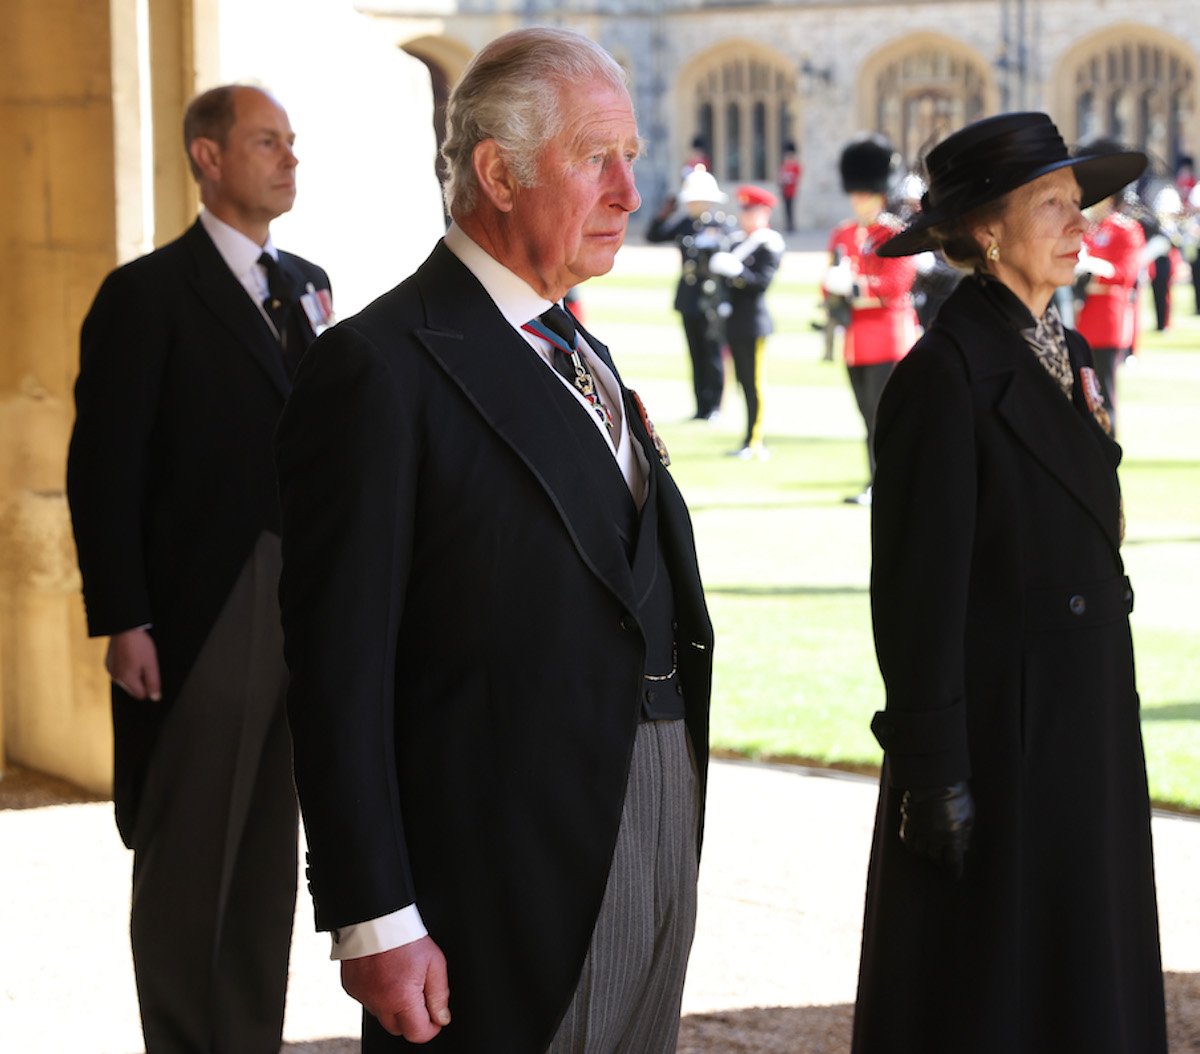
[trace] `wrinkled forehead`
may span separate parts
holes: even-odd
[[[637,138],[637,126],[631,97],[625,88],[602,78],[564,83],[559,90],[560,115],[562,120],[562,132],[565,138],[576,139],[596,136]]]

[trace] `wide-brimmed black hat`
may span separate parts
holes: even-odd
[[[1081,208],[1114,194],[1141,174],[1149,160],[1139,151],[1092,152],[1084,148],[1072,156],[1051,119],[1044,113],[1009,113],[979,120],[948,137],[929,152],[926,161],[928,189],[922,199],[922,208],[907,228],[876,249],[879,256],[891,257],[907,255],[936,247],[930,236],[930,228],[964,216],[1019,187],[1058,169],[1072,167],[1082,192]]]

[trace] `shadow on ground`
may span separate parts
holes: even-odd
[[[109,800],[106,796],[93,794],[66,781],[14,765],[0,770],[0,810],[18,810],[66,804]]]
[[[686,1016],[683,1020],[677,1050],[678,1054],[846,1054],[849,1050],[853,1008],[849,1003],[830,1006],[750,1008]],[[1165,978],[1171,1054],[1200,1051],[1200,974],[1167,973]],[[285,1045],[281,1054],[357,1054],[359,1048],[357,1039],[338,1038]]]
[[[845,1054],[849,1049],[853,1006],[843,1004],[830,1006],[767,1008],[751,1008],[688,1016],[683,1019],[677,1054],[812,1054]]]
[[[849,1054],[853,1007],[849,1003],[830,1006],[751,1008],[688,1016],[683,1018],[677,1054]],[[1200,973],[1166,973],[1165,979],[1170,1054],[1200,1053]]]

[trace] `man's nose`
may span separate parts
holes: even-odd
[[[619,167],[619,175],[617,184],[614,190],[615,203],[624,211],[632,213],[640,207],[641,201],[634,176],[632,163],[622,163]]]

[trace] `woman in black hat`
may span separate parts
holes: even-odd
[[[1133,180],[1146,163],[1141,153],[1071,156],[1046,115],[1025,113],[983,119],[948,138],[928,155],[929,188],[914,223],[878,249],[885,256],[937,249],[970,272],[942,308],[930,330],[894,371],[879,405],[872,533],[872,605],[877,654],[888,697],[871,726],[886,752],[868,886],[853,1052],[866,1054],[1166,1054],[1166,1038],[1147,790],[1128,617],[1133,597],[1120,557],[1122,519],[1116,470],[1121,450],[1111,438],[1087,343],[1063,327],[1050,300],[1056,286],[1071,283],[1085,225],[1081,210]]]

